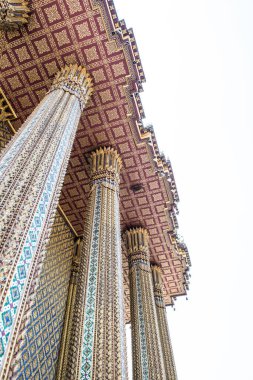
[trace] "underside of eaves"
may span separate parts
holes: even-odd
[[[47,92],[57,71],[66,64],[75,63],[85,66],[93,78],[94,94],[82,115],[72,152],[60,200],[61,207],[78,236],[82,235],[87,196],[89,189],[89,152],[102,145],[116,148],[123,161],[120,189],[121,228],[123,233],[126,228],[140,226],[147,228],[149,232],[151,260],[161,265],[165,287],[165,302],[171,305],[173,297],[185,294],[187,285],[185,276],[190,265],[187,247],[178,240],[176,232],[178,226],[176,218],[178,195],[170,162],[160,155],[153,128],[143,126],[144,113],[139,94],[145,78],[132,29],[127,29],[124,21],[119,21],[112,1],[62,0],[37,0],[31,3],[32,10],[29,22],[21,31],[17,30],[5,33],[4,40],[1,44],[1,86],[6,96],[17,114],[17,118],[12,124],[17,131]],[[127,320],[129,320],[129,302],[128,265],[123,244],[123,259]]]

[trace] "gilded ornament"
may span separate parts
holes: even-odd
[[[16,29],[28,23],[28,19],[30,10],[29,10],[28,6],[28,2],[27,2],[23,0],[0,0],[0,29],[8,30],[15,29]]]

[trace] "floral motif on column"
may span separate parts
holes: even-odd
[[[148,233],[146,229],[142,228],[134,228],[126,231],[124,236],[129,260],[130,290],[131,323],[132,333],[133,374],[133,380],[166,380],[164,368],[158,323],[156,313],[150,264],[150,257],[148,243]]]
[[[121,166],[121,160],[117,152],[111,148],[100,148],[91,154],[91,186],[86,214],[83,245],[80,262],[80,276],[77,289],[76,302],[73,319],[67,373],[67,378],[73,380],[81,379],[90,380],[96,380],[101,379],[106,380],[127,379],[127,360],[126,349],[122,266],[120,224],[119,201],[119,174]]]
[[[1,216],[0,235],[0,311],[0,379],[5,379],[10,361],[16,353],[15,346],[22,340],[22,331],[25,331],[25,325],[29,318],[30,307],[35,293],[36,283],[39,274],[57,205],[81,112],[89,98],[92,91],[91,79],[85,68],[75,65],[71,65],[62,69],[57,75],[49,92],[33,112],[3,151],[0,160],[0,212]]]
[[[171,342],[168,325],[167,318],[166,309],[163,296],[163,284],[161,268],[158,265],[154,264],[151,266],[153,281],[154,293],[158,322],[160,334],[160,338],[162,349],[166,374],[166,379],[171,380],[177,380],[177,376],[175,364]]]

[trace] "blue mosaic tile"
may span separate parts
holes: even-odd
[[[136,274],[137,296],[138,312],[139,322],[139,333],[141,353],[141,360],[142,376],[143,380],[149,380],[148,358],[147,351],[147,346],[145,330],[145,324],[143,310],[142,303],[143,305],[142,296],[141,282],[140,279],[141,274],[140,271],[141,271],[137,266],[136,270]]]
[[[0,356],[1,358],[4,354],[4,347],[2,338],[0,338]]]
[[[22,359],[24,363],[27,363],[29,359],[29,351],[25,350],[24,350],[22,354]]]
[[[21,280],[26,278],[26,272],[25,267],[24,265],[20,265],[20,267],[19,265],[17,269],[18,271],[18,278]]]
[[[12,319],[11,311],[9,310],[3,313],[2,314],[2,319],[4,328],[6,328],[12,325],[13,320]]]
[[[10,288],[11,297],[13,302],[14,302],[20,299],[20,295],[19,290],[17,286],[12,286],[14,287]]]
[[[24,255],[26,259],[31,259],[32,255],[32,252],[30,247],[24,247]],[[30,234],[30,238],[34,243],[36,240],[36,236],[35,238],[34,232],[31,232]]]
[[[100,221],[101,199],[101,187],[99,184],[96,188],[95,205],[94,218],[93,222],[92,235],[92,240],[91,247],[89,268],[88,277],[87,292],[85,304],[85,317],[84,321],[83,342],[83,346],[81,362],[81,378],[88,380],[92,379],[92,355],[94,335],[95,319],[96,297],[96,286],[98,269],[99,249],[99,231]]]
[[[32,373],[30,365],[29,364],[26,368],[25,373],[25,378],[26,380],[30,380],[31,379],[31,375]]]

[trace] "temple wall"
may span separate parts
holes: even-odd
[[[18,379],[54,379],[56,371],[65,311],[69,282],[73,254],[74,246],[74,236],[61,215],[57,211],[40,279],[35,301],[32,307],[31,317],[20,352],[20,358],[17,369]]]

